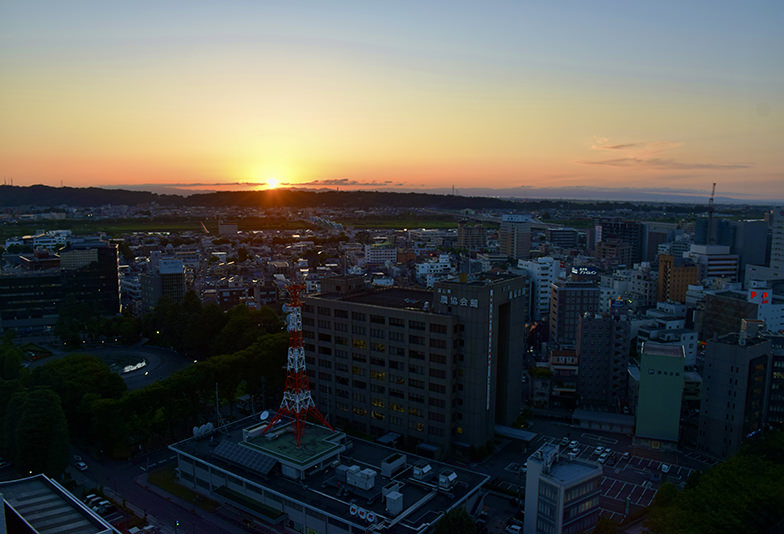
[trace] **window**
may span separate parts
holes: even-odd
[[[347,332],[348,330],[347,323],[334,322],[334,330],[336,331],[343,332]]]
[[[370,331],[370,336],[374,338],[383,339],[384,339],[385,335],[385,333],[384,329],[376,328],[371,328]]]
[[[376,324],[381,324],[381,325],[385,324],[385,318],[384,316],[376,315],[372,315],[371,313],[370,318],[370,322]]]
[[[334,311],[334,317],[339,318],[348,318],[348,313],[346,310],[336,309]]]
[[[353,413],[360,416],[366,416],[367,414],[367,410],[363,408],[354,407],[352,410]]]
[[[390,331],[388,336],[390,341],[404,341],[404,334],[403,332],[395,331]]]
[[[422,336],[413,335],[409,335],[409,342],[410,344],[421,345],[425,345],[425,338]]]
[[[385,381],[386,379],[386,373],[382,371],[371,371],[370,374],[370,378],[376,380],[381,381]]]
[[[331,321],[323,319],[318,319],[318,324],[319,328],[326,329],[330,329],[331,327]]]
[[[446,341],[442,339],[439,339],[431,338],[429,343],[432,348],[446,349]]]
[[[411,387],[419,389],[424,389],[424,381],[411,378],[408,381],[409,387]]]
[[[353,347],[359,349],[365,349],[367,348],[367,344],[365,340],[363,339],[353,339],[352,344]]]
[[[331,312],[330,308],[320,306],[316,309],[319,315],[331,316]]]
[[[366,314],[361,312],[359,312],[353,311],[351,315],[352,320],[357,321],[366,321]]]
[[[390,326],[399,327],[404,327],[405,325],[404,320],[399,318],[390,317],[389,320],[389,324]]]
[[[334,339],[334,343],[338,345],[347,346],[348,344],[348,338],[347,338],[343,336],[335,336]]]
[[[365,335],[366,331],[365,327],[360,325],[352,324],[352,329],[351,329],[353,334],[364,335]]]
[[[367,384],[363,381],[357,380],[353,380],[352,383],[352,387],[356,389],[367,389]]]
[[[409,357],[414,359],[423,360],[425,359],[426,355],[424,352],[417,350],[413,349],[409,349]]]
[[[431,323],[430,326],[430,332],[440,334],[445,334],[447,333],[447,329],[446,325]]]
[[[364,374],[364,369],[361,367],[357,366],[353,366],[352,369],[352,374],[358,376],[363,376]]]
[[[424,331],[426,327],[425,323],[420,321],[410,320],[408,325],[410,330],[419,330]]]
[[[445,379],[446,377],[446,373],[443,369],[430,368],[429,371],[429,376],[435,378]]]
[[[382,343],[371,343],[371,350],[377,352],[385,352],[386,350],[386,345]]]

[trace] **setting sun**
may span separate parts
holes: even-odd
[[[275,178],[268,178],[266,183],[268,189],[274,189],[278,187],[279,185],[279,180]]]

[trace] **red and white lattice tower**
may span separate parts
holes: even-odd
[[[293,284],[287,286],[290,298],[287,308],[287,327],[289,338],[289,342],[287,362],[287,374],[283,399],[278,411],[264,430],[263,434],[273,427],[275,423],[285,416],[292,418],[297,447],[300,447],[306,419],[309,414],[331,430],[335,431],[315,406],[308,383],[303,343],[301,310],[303,305],[298,294],[305,287],[301,285]]]

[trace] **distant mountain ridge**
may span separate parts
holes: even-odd
[[[487,197],[474,197],[424,193],[357,191],[310,191],[278,189],[274,190],[201,193],[184,196],[118,189],[55,187],[41,185],[25,186],[15,186],[1,185],[0,190],[0,207],[20,207],[25,206],[48,207],[64,206],[83,207],[95,207],[107,205],[139,205],[153,202],[170,206],[259,207],[263,208],[282,207],[362,207],[436,208],[452,209],[471,208],[475,209],[498,208],[512,209],[522,207],[520,201]]]

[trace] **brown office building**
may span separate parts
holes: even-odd
[[[686,293],[690,284],[697,284],[699,281],[699,267],[695,264],[682,258],[669,255],[663,254],[659,256],[659,269],[658,282],[657,301],[661,302],[672,301],[681,303],[685,302]]]
[[[529,319],[529,279],[520,276],[498,275],[465,281],[441,281],[430,291],[396,288],[367,291],[345,284],[324,284],[325,293],[303,298],[303,334],[310,382],[318,406],[333,424],[377,437],[390,433],[413,438],[436,455],[452,449],[483,445],[494,437],[494,424],[510,424],[522,410],[520,386],[524,348],[523,324]]]

